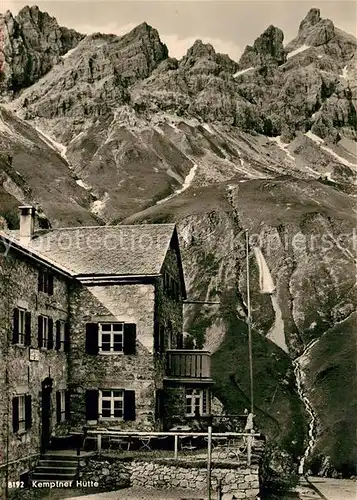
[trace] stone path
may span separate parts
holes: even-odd
[[[353,480],[349,480],[315,477],[309,477],[301,480],[298,490],[300,500],[356,500],[357,496],[357,483]]]
[[[71,497],[70,500],[206,500],[206,496],[204,493],[200,493],[196,491],[184,490],[176,490],[172,491],[164,490],[129,488],[128,488],[117,491],[102,493],[92,495],[76,497]]]

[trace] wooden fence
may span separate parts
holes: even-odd
[[[180,442],[184,441],[189,442],[197,438],[203,438],[207,443],[207,453],[210,453],[210,442],[209,432],[185,432],[181,431],[163,432],[118,431],[106,429],[98,430],[91,430],[87,429],[85,437],[85,441],[93,438],[96,442],[96,448],[99,454],[103,451],[103,438],[108,438],[109,442],[113,441],[119,445],[121,450],[125,449],[125,445],[127,445],[126,451],[130,452],[130,444],[134,441],[138,441],[143,445],[139,449],[145,451],[153,451],[152,444],[156,438],[156,450],[161,450],[157,447],[160,439],[167,438],[173,440],[173,445],[174,457],[177,461],[180,448]],[[223,433],[211,433],[212,450],[226,450],[233,453],[238,458],[244,456],[247,460],[247,465],[251,465],[253,442],[262,442],[263,436],[257,433],[233,432],[225,432]],[[192,451],[196,448],[191,445],[184,447],[188,451]],[[236,444],[231,444],[238,441],[243,443],[243,450]]]

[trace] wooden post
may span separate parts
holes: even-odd
[[[208,500],[211,500],[211,463],[212,443],[212,426],[208,426],[208,442],[207,469],[207,484]]]
[[[101,434],[98,434],[97,437],[97,450],[99,454],[101,453],[102,443],[102,438]]]
[[[251,464],[251,459],[252,441],[252,437],[250,434],[247,438],[247,465],[250,466]]]
[[[222,479],[220,478],[218,479],[217,494],[217,500],[222,500]]]
[[[174,439],[174,457],[176,461],[178,458],[178,436],[179,435],[175,434]]]

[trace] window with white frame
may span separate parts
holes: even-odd
[[[123,352],[124,342],[124,323],[100,323],[99,326],[99,352],[102,353]]]
[[[124,390],[103,390],[99,392],[99,418],[112,419],[123,418],[124,414]]]
[[[48,346],[48,335],[49,327],[48,329],[49,318],[46,316],[42,316],[42,347],[47,348]]]
[[[209,389],[200,389],[186,388],[186,416],[197,416],[195,415],[203,416],[209,414]]]
[[[21,431],[25,431],[26,427],[26,422],[25,403],[25,395],[19,395],[18,398],[18,430]]]
[[[26,319],[25,313],[26,313],[25,309],[23,309],[19,308],[19,313],[18,332],[18,342],[16,342],[20,345],[25,345],[25,337]]]

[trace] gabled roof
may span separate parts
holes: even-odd
[[[29,252],[33,251],[52,262],[70,271],[73,277],[88,276],[148,276],[159,275],[167,252],[171,242],[176,232],[174,224],[145,224],[139,225],[100,226],[53,229],[37,231],[30,242],[26,247]],[[17,231],[11,231],[10,235],[18,241],[19,235]]]

